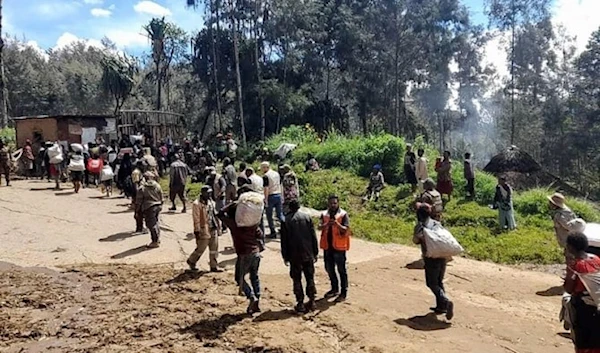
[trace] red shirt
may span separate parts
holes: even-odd
[[[575,286],[574,290],[572,294],[580,294],[587,291],[584,285],[579,278],[574,272],[583,274],[588,273],[592,273],[600,271],[600,258],[594,255],[590,255],[587,259],[579,259],[575,261],[568,266],[567,273],[567,279],[571,276],[575,276]]]

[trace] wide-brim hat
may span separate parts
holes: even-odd
[[[560,193],[556,193],[552,195],[547,197],[550,203],[551,203],[559,208],[565,208],[565,196]]]
[[[212,187],[208,185],[204,185],[203,187],[202,185],[201,191],[208,191],[206,192],[211,193],[213,191]]]

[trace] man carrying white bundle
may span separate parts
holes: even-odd
[[[449,300],[446,294],[444,284],[444,279],[447,263],[447,256],[433,256],[432,251],[428,251],[428,241],[426,231],[434,231],[441,228],[441,224],[430,217],[431,211],[431,206],[423,203],[417,203],[417,218],[418,222],[414,229],[413,243],[421,245],[424,262],[426,282],[428,288],[432,291],[436,298],[436,306],[430,309],[437,315],[446,314],[446,319],[451,320],[454,315],[454,306],[453,302]]]
[[[193,216],[194,235],[196,240],[196,249],[188,258],[187,263],[192,271],[197,271],[196,265],[208,246],[210,253],[209,258],[210,272],[222,272],[218,267],[218,238],[220,235],[220,221],[218,218],[218,211],[216,208],[216,204],[211,198],[212,190],[210,186],[206,185],[202,187],[200,197],[192,204]]]

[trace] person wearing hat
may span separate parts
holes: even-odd
[[[289,205],[291,201],[297,201],[299,197],[298,181],[297,177],[295,173],[292,169],[290,165],[286,164],[282,166],[283,176],[282,182],[283,190],[283,205],[284,215],[287,215],[290,211]]]
[[[420,197],[420,202],[429,205],[431,208],[431,212],[430,214],[431,218],[437,221],[441,221],[442,214],[444,209],[443,202],[441,195],[436,189],[436,185],[432,178],[428,178],[423,181],[423,186],[425,190]]]
[[[434,313],[440,315],[445,314],[447,319],[450,320],[454,317],[454,305],[452,301],[448,299],[443,282],[446,270],[448,259],[444,258],[434,258],[426,256],[427,252],[425,237],[425,229],[432,229],[436,227],[441,227],[440,223],[430,217],[432,208],[429,204],[423,203],[417,203],[417,224],[414,229],[413,242],[421,246],[424,263],[426,282],[427,286],[432,292],[436,298],[436,306],[431,308]]]
[[[10,186],[10,175],[12,160],[12,156],[9,150],[8,146],[5,145],[4,141],[0,139],[0,177],[4,174],[7,186]],[[1,180],[0,183],[1,185]]]
[[[555,233],[559,245],[564,249],[566,248],[567,238],[570,232],[569,223],[577,218],[575,214],[565,203],[565,197],[560,193],[556,193],[547,197],[549,202],[549,207],[552,213],[552,217],[554,225]]]
[[[267,205],[266,209],[268,225],[269,225],[270,231],[268,238],[273,239],[277,237],[273,217],[274,209],[281,224],[286,220],[283,211],[281,177],[279,173],[271,169],[269,162],[261,162],[261,169],[263,173],[263,191]]]
[[[514,216],[513,197],[513,191],[512,187],[508,184],[506,178],[502,176],[498,178],[498,183],[495,194],[493,208],[499,210],[499,225],[501,229],[508,230],[514,230],[517,226],[516,221]]]
[[[218,217],[218,211],[215,203],[211,198],[212,189],[208,184],[202,187],[200,196],[192,203],[194,234],[196,241],[196,248],[186,261],[192,271],[197,271],[196,265],[208,246],[209,249],[209,263],[211,272],[222,272],[218,267],[218,238],[220,235],[220,221]]]
[[[148,171],[143,174],[145,180],[138,191],[136,197],[136,212],[144,218],[147,228],[150,230],[152,243],[147,246],[150,248],[158,248],[160,245],[160,237],[159,216],[162,209],[163,199],[162,190],[160,185],[156,180],[157,176],[154,172]]]
[[[367,201],[372,200],[374,197],[376,202],[379,199],[381,190],[384,188],[385,182],[384,177],[381,171],[381,165],[375,164],[369,178],[369,183],[366,194],[363,198],[363,201]]]

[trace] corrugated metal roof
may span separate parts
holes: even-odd
[[[95,115],[44,115],[28,116],[14,117],[10,119],[17,121],[35,119],[70,119],[87,118],[98,119],[115,118],[115,116],[109,115]]]

